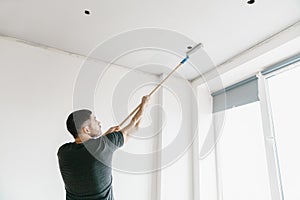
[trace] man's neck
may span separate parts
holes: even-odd
[[[86,135],[79,135],[79,136],[75,138],[75,142],[76,144],[80,144],[85,142],[92,138],[91,136],[84,134]]]

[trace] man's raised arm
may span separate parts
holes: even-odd
[[[145,96],[143,96],[141,103],[141,104],[138,110],[131,120],[129,124],[127,126],[120,130],[122,132],[124,139],[124,141],[127,141],[127,135],[137,130],[140,123],[141,118],[143,114],[145,108],[150,99],[150,96],[148,95]]]

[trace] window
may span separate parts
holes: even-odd
[[[300,199],[300,193],[299,189],[300,183],[300,145],[298,144],[300,140],[299,116],[300,112],[300,96],[298,89],[300,82],[300,53],[268,68],[254,76],[215,92],[211,94],[212,98],[212,102],[214,127],[213,134],[215,134],[214,139],[217,143],[214,153],[215,159],[214,163],[216,167],[216,191],[217,195],[216,199],[229,200],[250,200],[254,199],[263,200],[274,199],[278,200],[289,199]],[[223,123],[224,116],[225,112],[225,119]]]
[[[300,185],[300,159],[299,155],[300,151],[300,147],[299,143],[300,139],[300,127],[299,129],[300,120],[299,116],[300,112],[300,96],[299,92],[300,78],[300,64],[296,64],[293,68],[268,79],[269,93],[272,109],[273,120],[275,132],[279,164],[282,182],[283,192],[285,199],[300,199],[300,193],[299,189]]]
[[[219,184],[222,198],[224,200],[254,200],[252,199],[261,200],[266,200],[271,199],[269,183],[263,133],[260,112],[260,107],[259,102],[252,103],[237,107],[232,109],[226,110],[224,126],[217,147],[218,167],[218,171],[220,182]],[[216,118],[221,113],[216,113]]]

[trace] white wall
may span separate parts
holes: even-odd
[[[0,171],[0,200],[28,199],[32,200],[37,199],[64,199],[65,193],[63,183],[59,172],[56,153],[59,145],[74,140],[65,128],[65,120],[67,116],[73,109],[73,92],[77,77],[85,58],[54,50],[32,46],[10,38],[0,37],[0,108],[1,135],[0,156],[1,160]],[[114,188],[116,199],[157,199],[156,197],[163,199],[192,199],[192,165],[191,153],[190,149],[182,158],[162,172],[162,180],[159,172],[134,174],[123,172],[117,169],[114,170]],[[98,86],[95,91],[94,102],[95,113],[103,125],[103,131],[115,124],[121,116],[115,116],[112,110],[116,103],[125,103],[125,110],[131,111],[140,100],[141,96],[147,93],[153,87],[153,83],[158,81],[159,77],[139,72],[131,72],[127,69],[112,65],[98,81]],[[143,140],[134,137],[120,152],[138,153],[142,154],[154,151],[157,147],[158,136],[151,139]],[[158,96],[152,98],[150,107],[146,112],[146,116],[143,122],[141,132],[145,127],[150,126],[145,135],[157,130],[159,124],[157,107],[155,107],[159,100]],[[124,97],[124,102],[122,98],[117,102],[113,102],[112,98],[119,97],[114,91],[122,90],[118,82],[136,74],[137,79],[128,82],[128,86],[135,88],[134,93]],[[97,61],[89,61],[90,66],[104,68],[107,64]],[[168,106],[173,100],[166,95],[163,99],[163,106]],[[152,83],[139,88],[133,84],[138,84],[140,80]],[[156,156],[146,164],[156,166],[158,161]],[[175,189],[181,189],[180,195],[176,195]],[[190,124],[184,124],[186,131],[190,128]],[[189,97],[186,92],[185,102]],[[165,110],[172,110],[171,106]],[[164,190],[160,195],[160,189]],[[87,82],[86,87],[91,83]],[[176,81],[172,83],[176,86]]]
[[[199,137],[199,150],[197,160],[199,163],[199,183],[198,187],[199,191],[199,200],[207,200],[205,199],[213,200],[218,200],[217,173],[216,150],[212,145],[213,143],[210,141],[214,140],[214,131],[211,132],[210,128],[214,125],[213,123],[212,106],[213,106],[209,88],[206,87],[208,86],[204,84],[195,88],[197,88],[198,100],[198,115]],[[212,138],[212,140],[207,140],[207,138]],[[209,148],[212,151],[208,151]]]
[[[171,199],[174,200],[193,200],[193,176],[192,159],[193,149],[192,147],[193,137],[196,130],[192,130],[192,101],[194,97],[192,95],[192,88],[188,81],[179,78],[171,77],[167,82],[162,92],[163,94],[162,105],[165,113],[165,117],[162,132],[162,147],[164,151],[162,153],[162,167],[164,167],[161,173],[161,200],[167,200]]]
[[[65,129],[64,124],[67,115],[72,109],[72,88],[82,60],[75,57],[65,55],[42,49],[2,38],[0,38],[0,80],[1,102],[0,107],[1,113],[0,117],[1,125],[1,136],[0,155],[1,159],[0,172],[0,192],[2,200],[30,199],[63,199],[64,193],[64,187],[58,169],[56,154],[58,148],[63,142],[71,140]]]

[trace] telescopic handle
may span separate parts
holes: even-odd
[[[190,58],[188,56],[185,58],[172,70],[160,83],[148,94],[150,98],[155,92],[156,92],[169,77],[183,64]],[[141,106],[141,102],[125,119],[121,122],[119,126],[121,127],[132,115],[136,113],[136,112],[139,108]]]
[[[186,57],[171,71],[157,86],[148,94],[150,98],[152,94],[156,92],[169,77],[182,65],[188,60],[190,55],[203,46],[200,42],[199,44],[195,45],[193,48],[186,52]],[[140,107],[141,106],[141,102],[125,119],[121,122],[119,126],[121,127],[133,114],[135,114]]]

